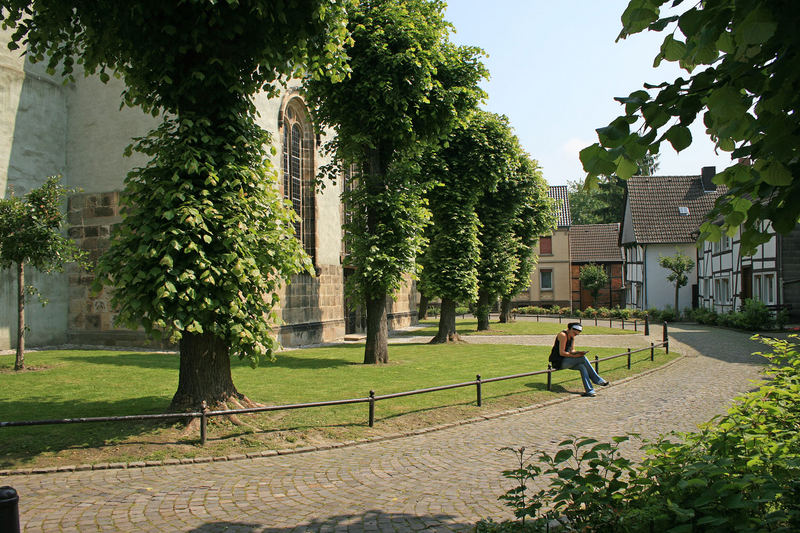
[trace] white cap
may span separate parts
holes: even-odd
[[[582,325],[578,324],[574,325],[570,328],[578,331],[582,331]]]

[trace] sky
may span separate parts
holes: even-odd
[[[595,129],[606,126],[615,118],[624,113],[624,107],[613,99],[643,88],[645,82],[656,84],[689,74],[666,61],[656,70],[652,65],[665,33],[640,33],[615,43],[621,27],[620,17],[628,2],[623,0],[449,0],[445,17],[457,28],[451,39],[457,44],[479,46],[489,55],[483,60],[490,73],[490,80],[481,84],[489,96],[483,108],[507,116],[524,149],[538,162],[549,185],[564,185],[568,182],[582,181],[585,176],[577,154],[581,149],[598,141]],[[730,164],[729,153],[715,154],[713,144],[705,133],[700,116],[692,128],[693,144],[678,155],[667,141],[662,144],[657,175],[698,175],[703,166],[716,166],[719,171]]]

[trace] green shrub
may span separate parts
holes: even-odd
[[[751,299],[745,299],[738,317],[738,327],[749,330],[756,331],[774,329],[775,325],[775,319],[772,313],[763,302]]]
[[[598,316],[598,311],[593,308],[594,307],[588,306],[583,312],[583,316],[587,318],[594,318]]]

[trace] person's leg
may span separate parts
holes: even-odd
[[[562,364],[562,369],[570,369],[579,370],[586,394],[594,394],[590,371],[594,373],[592,369],[586,367],[591,367],[585,357],[579,358],[565,358]]]
[[[597,374],[593,366],[585,356],[578,359],[586,366],[588,376],[591,381],[596,384],[602,384],[607,382]]]

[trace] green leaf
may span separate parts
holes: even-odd
[[[734,38],[739,46],[750,46],[764,43],[770,39],[776,32],[778,25],[768,10],[762,7],[758,7],[747,15],[742,22],[734,28]]]
[[[690,130],[686,127],[678,124],[673,126],[664,134],[664,138],[669,141],[675,150],[679,152],[691,145],[692,141],[692,136]]]
[[[639,167],[637,163],[628,159],[622,155],[617,161],[617,167],[616,171],[617,175],[623,179],[628,179],[632,176],[638,171]]]
[[[764,181],[770,185],[777,186],[787,186],[791,185],[793,181],[793,177],[791,173],[784,165],[779,162],[773,161],[768,161],[758,160],[754,166]]]
[[[662,45],[661,50],[667,60],[672,62],[677,61],[683,58],[686,52],[686,46],[683,42],[675,40],[672,35],[668,35],[665,39]]]

